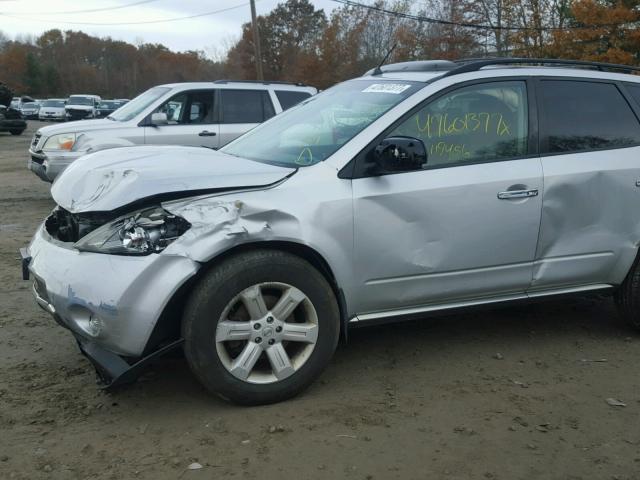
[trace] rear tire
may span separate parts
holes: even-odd
[[[12,130],[10,131],[11,135],[13,135],[17,136],[22,134],[24,130]]]
[[[182,327],[185,355],[194,374],[207,389],[235,403],[246,405],[268,404],[289,399],[304,390],[318,377],[328,364],[337,346],[339,335],[339,310],[333,290],[322,274],[300,257],[276,250],[258,250],[239,254],[224,260],[205,274],[191,294],[184,312]]]
[[[621,316],[629,325],[640,331],[640,259],[637,259],[634,263],[622,284],[615,295],[615,299],[618,310]]]

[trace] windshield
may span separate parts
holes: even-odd
[[[116,103],[114,102],[109,101],[105,101],[100,103],[98,108],[103,109],[109,109],[115,107]]]
[[[66,103],[62,100],[47,100],[42,102],[42,106],[45,107],[50,107],[63,108],[65,104]]]
[[[146,91],[127,103],[116,111],[107,117],[113,120],[120,121],[127,121],[133,119],[150,105],[171,89],[167,87],[155,87]]]
[[[424,83],[405,81],[390,81],[382,80],[354,80],[340,84],[321,93],[278,115],[268,122],[242,136],[222,149],[226,153],[272,164],[295,167],[311,165],[323,161],[387,111],[423,87]]]
[[[94,100],[93,99],[89,97],[77,96],[71,96],[68,101],[68,105],[93,105]]]

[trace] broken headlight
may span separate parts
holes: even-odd
[[[154,207],[125,215],[98,228],[76,242],[75,247],[79,250],[100,253],[127,255],[144,255],[160,252],[190,228],[190,223],[178,216],[174,215],[159,207]]]

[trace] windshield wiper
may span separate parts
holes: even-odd
[[[114,121],[116,121],[115,118],[114,118],[110,115],[109,115],[104,118]]]

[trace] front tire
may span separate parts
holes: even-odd
[[[11,135],[17,136],[22,134],[24,130],[12,130],[10,131]]]
[[[308,387],[320,374],[328,364],[337,346],[339,335],[339,311],[333,290],[325,278],[309,263],[297,256],[274,250],[258,250],[229,257],[205,274],[188,300],[182,323],[185,355],[194,374],[207,389],[238,404],[255,405],[278,402],[293,397]]]

